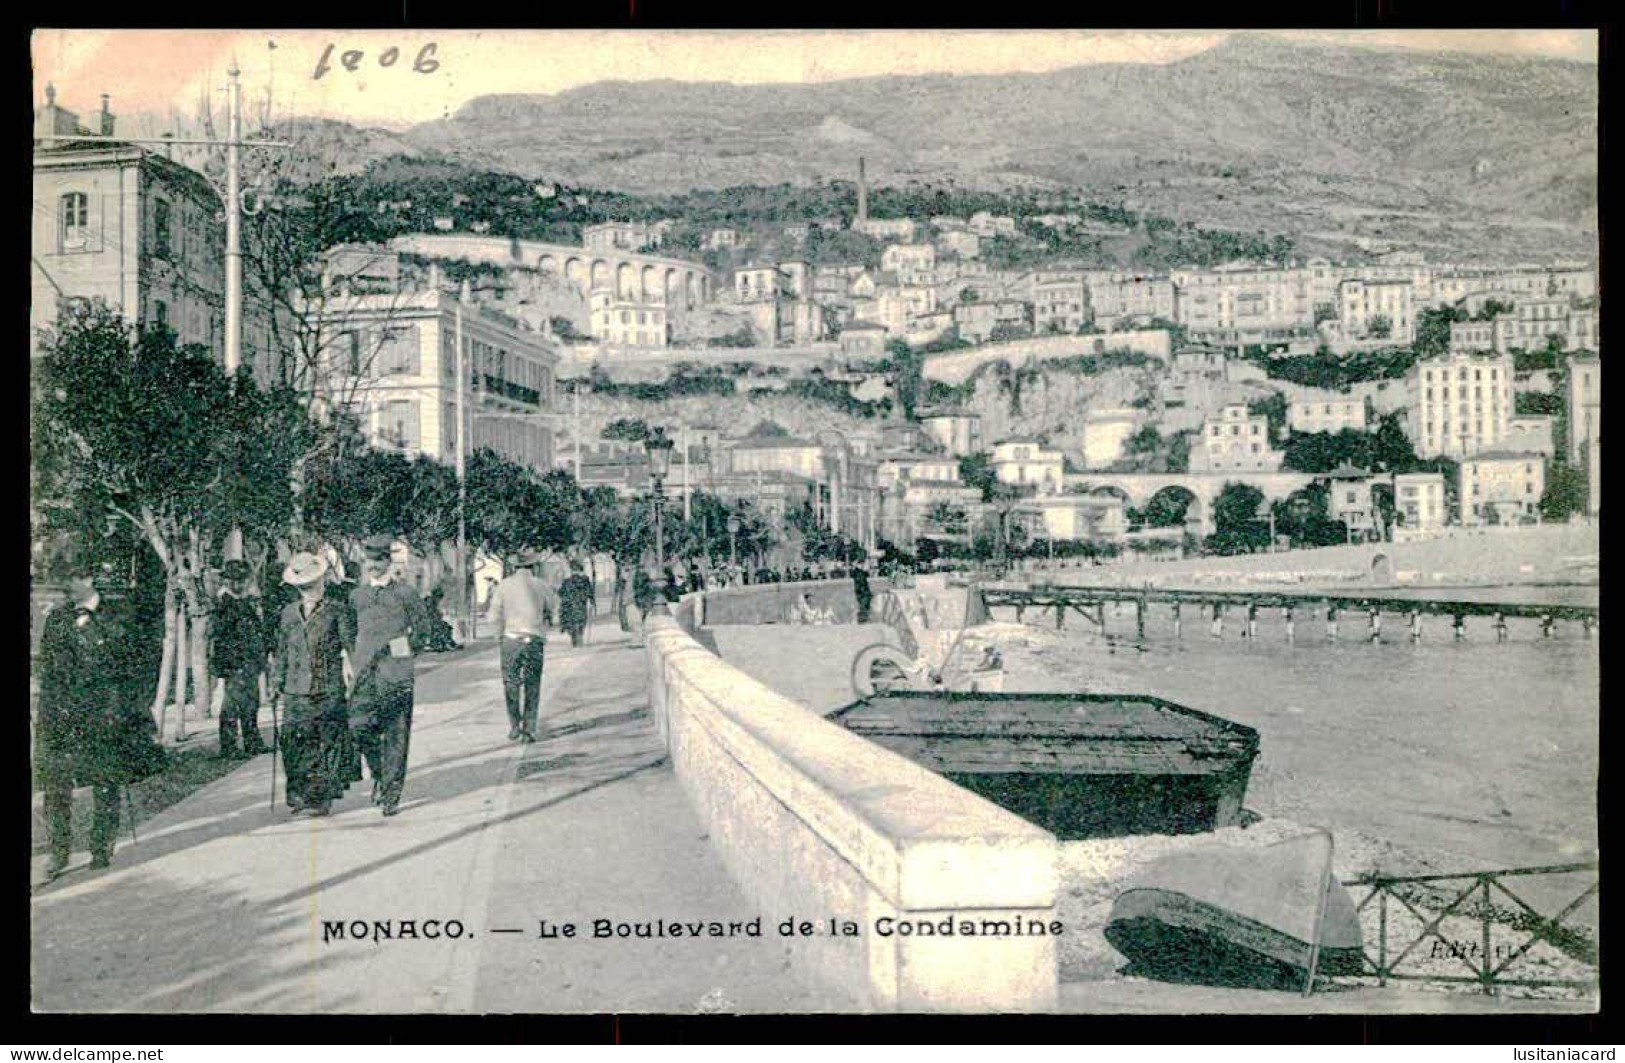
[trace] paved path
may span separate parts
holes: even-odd
[[[593,918],[746,921],[756,914],[731,884],[667,765],[648,714],[643,651],[600,627],[601,644],[573,650],[563,638],[550,639],[539,743],[509,744],[494,648],[442,664],[426,663],[420,677],[408,780],[401,815],[387,820],[369,805],[370,781],[354,786],[328,819],[291,818],[284,805],[268,809],[270,761],[260,757],[146,823],[135,845],[124,835],[110,871],[80,869],[36,890],[33,905],[33,1006],[45,1011],[274,1012],[796,1011],[814,1006],[815,998],[791,980],[783,948],[770,928],[762,939],[593,940]],[[413,920],[462,923],[460,939],[370,941],[324,941],[323,921]],[[540,919],[576,922],[575,940],[538,938]],[[35,882],[42,878],[43,858],[34,859]]]

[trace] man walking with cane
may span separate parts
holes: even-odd
[[[260,678],[264,670],[263,620],[256,605],[246,592],[251,569],[246,560],[235,559],[225,562],[222,572],[224,581],[214,613],[212,663],[218,676],[225,681],[225,696],[219,716],[219,758],[236,759],[240,740],[242,757],[254,757],[266,751],[258,725]]]
[[[426,628],[424,607],[415,591],[396,578],[391,558],[391,539],[377,535],[364,542],[363,581],[352,597],[356,618],[356,673],[350,694],[350,718],[374,783],[373,801],[387,818],[396,815],[404,785],[414,700],[415,652],[420,648]]]
[[[546,616],[560,614],[559,603],[551,588],[530,571],[540,561],[538,556],[528,551],[512,560],[510,573],[492,592],[487,619],[501,625],[501,664],[507,712],[510,724],[509,740],[534,743],[539,706],[539,692],[545,660]]]

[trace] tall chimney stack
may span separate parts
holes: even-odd
[[[101,97],[102,107],[100,115],[100,135],[105,136],[112,136],[114,132],[114,116],[111,112],[109,104],[110,100],[109,94],[103,93]]]
[[[867,196],[865,166],[865,159],[860,156],[858,166],[857,211],[857,222],[862,223],[868,221],[867,208]]]

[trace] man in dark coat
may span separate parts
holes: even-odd
[[[560,607],[560,623],[569,636],[573,647],[578,647],[582,644],[583,634],[590,617],[596,610],[593,584],[583,572],[583,566],[579,559],[572,558],[569,562],[570,575],[564,580],[559,589]]]
[[[327,564],[314,554],[298,553],[290,561],[283,574],[284,581],[300,591],[300,599],[285,606],[280,619],[270,688],[286,707],[280,743],[287,777],[286,794],[288,805],[295,815],[308,810],[313,817],[330,815],[332,801],[342,796],[350,783],[361,780],[360,761],[347,719],[346,696],[350,669],[349,654],[356,642],[353,613],[325,596]]]
[[[238,756],[239,737],[241,742],[241,755],[251,757],[266,751],[258,725],[259,683],[265,662],[263,636],[264,622],[255,601],[246,594],[251,569],[246,561],[234,559],[225,563],[222,570],[224,584],[213,612],[210,662],[215,676],[225,680],[225,698],[219,715],[219,756],[226,759]]]
[[[854,568],[851,574],[857,606],[857,623],[868,623],[870,619],[870,612],[873,598],[873,594],[866,568],[861,565]]]
[[[364,543],[363,581],[351,596],[356,618],[356,673],[351,690],[350,720],[374,784],[373,801],[386,817],[396,815],[404,784],[414,701],[415,653],[421,649],[427,630],[427,617],[416,591],[395,578],[391,560],[391,540],[386,536],[374,536]]]
[[[119,636],[100,614],[100,595],[87,576],[73,581],[68,602],[55,608],[45,621],[38,663],[40,690],[36,737],[36,771],[43,793],[51,852],[47,875],[54,878],[66,869],[71,850],[72,790],[77,786],[93,787],[92,868],[110,866],[119,822],[120,787],[160,769],[164,753],[153,740],[151,716],[136,705],[123,675]]]

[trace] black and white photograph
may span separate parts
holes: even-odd
[[[29,409],[30,1005],[36,1015],[390,1016],[675,1015],[1597,1016],[1600,1002],[1600,446],[1599,31],[1591,29],[703,29],[43,29],[34,30]]]

